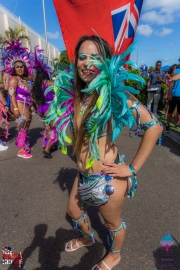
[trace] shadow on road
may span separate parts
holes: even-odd
[[[62,167],[57,175],[57,177],[55,181],[54,180],[54,184],[58,183],[59,186],[62,191],[68,190],[69,195],[70,194],[76,175],[77,177],[78,171],[78,170],[73,168],[69,169],[71,168],[66,168]]]
[[[56,231],[55,236],[49,237],[45,237],[48,227],[46,224],[38,224],[34,229],[34,238],[30,244],[22,253],[24,267],[22,268],[26,269],[27,261],[35,251],[37,247],[39,250],[38,257],[39,255],[38,262],[41,266],[37,268],[33,268],[33,270],[66,270],[70,269],[72,270],[89,269],[101,259],[103,255],[103,245],[97,241],[93,246],[81,248],[86,252],[79,260],[76,256],[76,260],[79,261],[76,265],[70,267],[65,265],[59,268],[58,266],[60,262],[61,258],[61,252],[63,252],[65,248],[65,245],[70,239],[77,238],[76,233],[72,230],[68,230],[61,228]],[[7,270],[14,269],[11,265]],[[67,259],[68,263],[68,253],[66,253]]]
[[[176,245],[174,245],[169,249],[168,254],[163,247],[159,248],[154,251],[153,254],[155,261],[155,265],[158,270],[165,270],[163,269],[170,270],[179,270],[180,268],[180,243],[178,243],[176,239],[173,237],[175,241]]]
[[[32,128],[31,130],[31,126],[29,132],[28,136],[30,137],[30,145],[33,146],[35,145],[38,139],[42,137],[42,133],[44,129],[39,127],[37,128]]]

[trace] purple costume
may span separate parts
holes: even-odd
[[[43,117],[48,110],[50,105],[50,104],[54,97],[54,93],[55,92],[51,91],[47,94],[45,96],[45,91],[48,87],[47,82],[46,80],[43,84],[42,88],[42,92],[43,92],[46,103],[45,105],[38,105],[38,113],[42,115]]]
[[[37,109],[39,114],[41,114],[41,116],[44,116],[48,110],[51,103],[54,97],[54,93],[53,91],[47,92],[49,93],[45,95],[45,91],[48,87],[48,85],[47,81],[44,81],[42,88],[42,90],[46,103],[45,105],[38,105],[38,107]],[[43,133],[42,142],[42,147],[45,148],[48,143],[50,147],[51,146],[57,141],[57,134],[56,129],[54,126],[51,130],[49,134],[51,135],[49,136],[51,137],[47,138],[47,133],[48,127],[46,127]]]
[[[25,103],[25,105],[29,107],[31,104],[32,106],[32,101],[33,103],[30,90],[29,85],[27,86],[22,83],[21,79],[18,78],[18,86],[16,90],[16,100]]]

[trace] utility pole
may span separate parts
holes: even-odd
[[[48,40],[47,34],[46,23],[46,16],[45,9],[44,0],[42,0],[43,11],[44,23],[45,34],[46,46],[46,50],[47,62],[47,64],[49,60],[48,57],[49,59],[49,55]]]

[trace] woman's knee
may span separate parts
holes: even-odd
[[[74,202],[73,204],[69,203],[68,204],[66,211],[66,212],[72,219],[77,220],[78,220],[82,217],[85,212],[85,210],[81,210],[79,206],[78,208],[78,205],[74,205]]]
[[[71,218],[75,219],[79,219],[81,216],[82,215],[81,210],[77,211],[77,209],[74,209],[76,208],[72,206],[74,205],[68,204],[66,211],[66,212]]]
[[[108,228],[112,230],[116,230],[120,227],[122,223],[120,218],[119,218],[115,221],[109,221],[105,220],[105,223]]]

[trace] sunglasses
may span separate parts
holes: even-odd
[[[15,68],[21,68],[21,69],[25,67],[22,65],[21,66],[17,65],[16,64]]]

